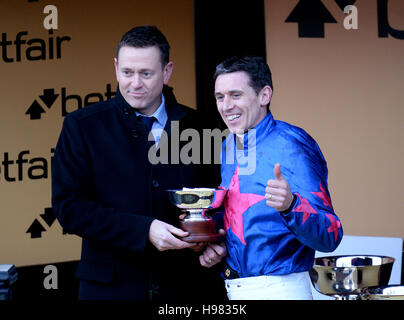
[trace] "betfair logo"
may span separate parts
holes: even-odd
[[[110,99],[115,96],[115,92],[111,90],[111,84],[107,84],[105,92],[95,92],[89,93],[83,96],[75,93],[68,92],[67,88],[63,87],[57,93],[57,89],[51,88],[43,89],[43,93],[38,98],[34,100],[28,108],[25,113],[32,120],[38,120],[42,118],[42,115],[52,108],[59,99],[60,103],[60,114],[63,118],[69,113],[95,103]]]
[[[15,35],[10,37],[7,33],[2,33],[0,43],[2,62],[10,63],[26,61],[51,60],[56,59],[61,59],[62,55],[63,45],[67,42],[71,40],[70,36],[61,36],[54,37],[52,28],[48,32],[49,36],[47,39],[39,38],[29,38],[29,31],[20,31]]]
[[[42,23],[44,28],[48,31],[49,38],[30,37],[28,31],[20,31],[14,35],[10,35],[6,33],[2,33],[0,43],[2,62],[9,63],[27,61],[50,60],[61,59],[64,46],[71,40],[71,36],[54,36],[54,30],[58,30],[58,10],[56,6],[52,5],[46,5],[43,10],[45,16]]]

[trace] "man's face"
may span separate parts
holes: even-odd
[[[267,114],[267,110],[266,106],[271,99],[272,91],[269,86],[263,87],[258,95],[249,84],[249,75],[241,70],[240,72],[226,73],[218,76],[215,83],[215,93],[216,101],[219,113],[229,129],[233,133],[241,133],[256,126]]]
[[[119,84],[119,89],[122,95],[129,105],[134,108],[139,112],[146,115],[152,115],[161,103],[161,96],[163,85],[168,83],[172,72],[173,64],[171,61],[163,68],[160,57],[160,52],[157,46],[138,48],[127,46],[123,46],[119,51],[118,57],[115,60],[115,65],[116,77]]]

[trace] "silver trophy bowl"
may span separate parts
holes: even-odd
[[[369,287],[362,290],[361,296],[363,300],[404,300],[404,286],[398,285],[389,285],[387,286],[373,287]]]
[[[319,292],[326,295],[333,296],[338,299],[347,300],[352,300],[361,299],[362,292],[365,288],[374,287],[387,286],[389,281],[394,261],[393,257],[370,255],[348,255],[346,256],[332,256],[317,258],[315,260],[313,268],[310,272],[310,278],[315,289]]]
[[[189,236],[182,238],[184,241],[191,242],[217,242],[221,237],[216,228],[216,223],[207,213],[209,209],[213,209],[212,205],[217,199],[220,204],[222,202],[218,200],[225,198],[226,191],[221,189],[207,188],[184,188],[180,190],[167,190],[169,198],[172,204],[182,210],[186,215],[180,222],[180,226],[184,231],[189,232]]]
[[[171,190],[167,190],[171,203],[189,214],[185,219],[202,219],[202,212],[210,207],[214,199],[216,189],[204,188],[192,188],[194,189],[187,188],[189,189]]]

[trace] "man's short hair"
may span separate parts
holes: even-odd
[[[247,73],[250,79],[249,84],[254,90],[258,94],[261,90],[261,89],[267,85],[273,90],[272,78],[270,68],[262,57],[241,57],[235,56],[224,61],[217,66],[214,76],[214,82],[220,74],[230,73],[243,71]]]
[[[157,46],[160,51],[161,61],[163,68],[169,61],[169,56],[170,46],[166,38],[160,30],[155,26],[144,25],[142,26],[138,26],[133,28],[124,34],[119,43],[116,49],[116,57],[118,58],[119,53],[120,49],[124,46],[139,48],[144,48],[153,46]]]

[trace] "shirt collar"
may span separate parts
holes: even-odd
[[[161,94],[162,100],[161,104],[160,105],[157,109],[150,117],[155,117],[156,121],[162,126],[164,126],[164,125],[167,120],[167,114],[165,104],[165,99],[164,94]],[[135,110],[135,112],[136,116],[143,115]]]

